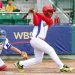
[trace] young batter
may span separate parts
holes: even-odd
[[[53,14],[54,10],[55,11],[53,7],[51,6],[53,5],[46,5],[44,6],[42,12],[43,10],[43,14],[38,13],[33,10],[35,9],[30,9],[30,11],[29,12],[33,14],[34,27],[32,36],[33,36],[31,39],[30,43],[34,49],[34,53],[35,57],[34,58],[23,61],[21,61],[17,62],[16,67],[17,65],[18,69],[22,70],[24,68],[25,66],[25,68],[35,64],[37,64],[41,62],[42,62],[42,60],[45,52],[46,53],[50,56],[48,57],[51,57],[54,62],[59,66],[61,72],[65,72],[63,71],[67,72],[72,70],[72,68],[70,68],[62,63],[58,56],[57,55],[53,47],[52,47],[47,43],[44,41],[46,37],[48,29],[52,26],[53,22],[51,18]]]
[[[23,52],[18,49],[10,44],[6,36],[6,31],[2,29],[0,29],[0,54],[1,54],[3,49],[7,49],[12,50],[18,53],[25,59],[27,59],[28,56],[27,56],[26,52]],[[6,65],[2,59],[0,57],[0,71],[4,71],[8,70]]]

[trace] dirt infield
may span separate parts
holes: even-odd
[[[75,69],[73,72],[69,73],[60,73],[60,71],[56,64],[52,61],[50,60],[44,60],[43,63],[36,65],[29,67],[31,68],[26,68],[23,73],[19,72],[15,67],[14,65],[15,61],[5,61],[5,63],[6,63],[8,67],[8,71],[0,71],[0,75],[75,75]],[[64,63],[74,68],[75,68],[75,60],[63,60]]]

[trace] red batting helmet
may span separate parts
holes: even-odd
[[[46,5],[42,8],[44,9],[42,10],[44,14],[47,14],[48,12],[48,10],[52,12],[55,12],[55,10],[52,5]]]

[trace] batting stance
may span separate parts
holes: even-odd
[[[29,58],[28,57],[26,52],[23,52],[18,49],[10,44],[7,38],[6,37],[6,31],[2,29],[0,29],[0,55],[3,49],[7,49],[12,50],[18,53],[25,59]],[[6,65],[0,57],[0,71],[6,71],[7,70],[7,66]]]
[[[34,49],[34,53],[35,57],[34,58],[23,61],[20,61],[16,63],[16,67],[17,65],[18,69],[22,70],[25,66],[25,68],[35,64],[37,64],[41,62],[42,62],[42,60],[45,52],[46,53],[52,58],[52,59],[59,67],[61,72],[67,72],[72,70],[73,69],[63,64],[57,55],[55,51],[49,44],[44,41],[44,40],[46,37],[48,29],[52,26],[53,22],[51,18],[54,11],[55,11],[53,7],[51,6],[53,5],[46,5],[44,6],[42,12],[43,10],[43,14],[41,14],[37,12],[34,11],[34,9],[30,9],[29,12],[30,13],[34,14],[33,15],[33,17],[34,27],[32,36],[33,36],[31,39],[30,43],[31,45]]]

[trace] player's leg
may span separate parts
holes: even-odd
[[[42,62],[43,57],[44,53],[45,52],[35,49],[34,52],[35,57],[27,60],[17,62],[16,65],[18,69],[22,71],[24,67],[27,68],[31,66],[32,65],[37,64],[41,62]]]
[[[0,57],[0,71],[4,71],[7,70],[7,67],[2,59]],[[0,50],[0,55],[2,51],[3,50]]]
[[[41,50],[41,51],[44,51],[45,53],[49,54],[50,57],[51,57],[60,68],[62,71],[68,71],[71,70],[69,67],[66,66],[64,66],[64,64],[61,61],[54,50],[51,46],[49,46],[46,42],[38,38],[32,38],[32,40],[31,40],[31,44],[33,48],[34,48],[40,51]],[[39,55],[37,57],[42,55]],[[24,63],[24,66],[26,63]],[[31,62],[32,63],[32,61]],[[25,61],[24,61],[25,62]],[[20,64],[21,64],[21,63]],[[22,63],[23,64],[23,63]]]
[[[44,41],[39,38],[33,38],[32,37],[31,44],[33,47],[43,51],[48,54],[49,54],[49,55],[60,68],[62,68],[64,64],[63,64],[57,55],[54,49],[50,46]],[[35,45],[35,43],[36,43],[36,44]]]
[[[35,64],[37,64],[41,62],[42,62],[43,57],[44,53],[45,52],[35,49],[34,48],[34,53],[35,57],[24,61],[20,61],[20,65],[24,65],[25,68]]]
[[[64,65],[57,55],[54,49],[44,41],[39,38],[34,38],[31,40],[31,44],[33,47],[43,51],[48,54],[59,67],[63,73],[63,71],[70,71],[74,68],[69,68],[68,66],[64,66]],[[36,42],[36,46],[35,44]]]

